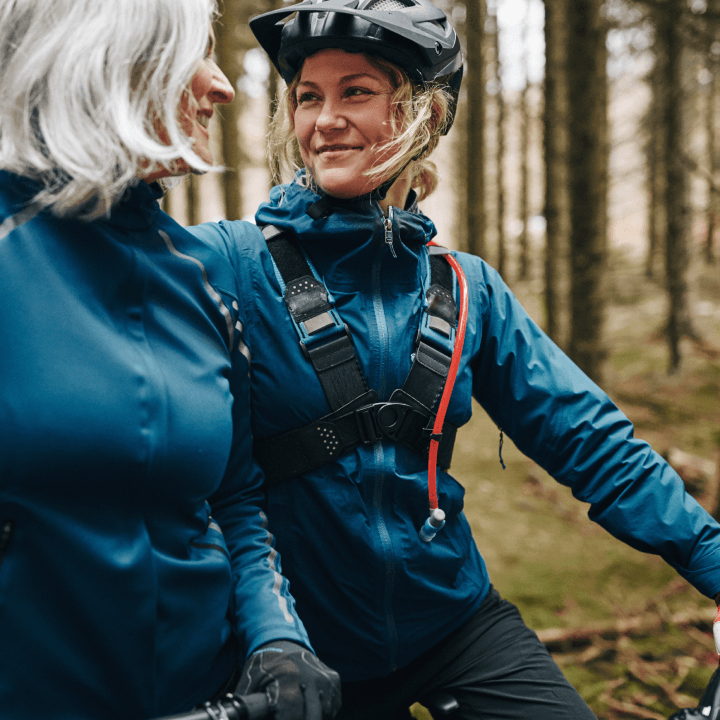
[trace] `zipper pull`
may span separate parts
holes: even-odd
[[[385,237],[385,241],[389,248],[394,258],[398,258],[394,249],[392,228],[393,222],[394,210],[393,206],[388,206],[388,216],[384,219]]]

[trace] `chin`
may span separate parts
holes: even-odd
[[[316,179],[316,182],[323,191],[332,197],[340,199],[351,199],[369,193],[374,187],[368,184],[361,184],[353,182],[349,183],[341,182],[334,182],[320,179]]]

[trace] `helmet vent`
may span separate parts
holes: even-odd
[[[415,3],[401,0],[377,0],[371,3],[364,9],[368,10],[381,11],[388,11],[405,10],[410,7],[414,6]]]

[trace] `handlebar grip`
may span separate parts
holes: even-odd
[[[271,710],[266,693],[256,693],[244,696],[228,694],[225,699],[214,703],[206,703],[201,707],[195,708],[187,712],[159,718],[155,720],[267,720],[271,715]]]

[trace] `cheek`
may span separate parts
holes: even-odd
[[[303,162],[307,164],[310,159],[309,148],[311,139],[314,132],[315,123],[314,119],[307,113],[296,113],[293,122],[295,134],[298,144]]]
[[[297,110],[294,116],[293,123],[295,134],[301,146],[309,143],[314,129],[314,120],[311,118],[309,113]]]

